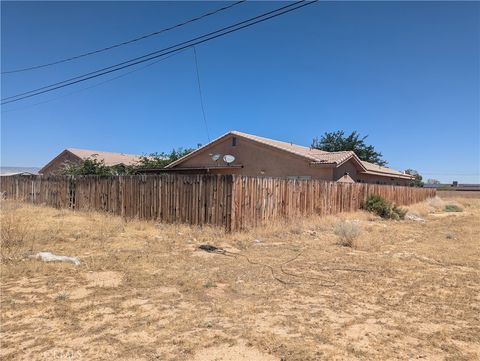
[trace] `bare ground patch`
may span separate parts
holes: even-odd
[[[256,360],[260,361],[281,360],[476,360],[480,358],[480,250],[478,236],[480,232],[480,201],[456,199],[464,210],[460,216],[445,213],[435,202],[416,205],[410,211],[420,213],[424,221],[384,221],[363,212],[295,222],[232,234],[215,229],[130,221],[96,213],[76,213],[22,204],[2,203],[2,221],[14,221],[24,241],[21,247],[1,262],[1,340],[0,357],[4,360],[106,360]],[[361,229],[352,247],[341,247],[334,227],[340,219],[355,223]],[[59,255],[78,256],[82,262],[80,266],[31,260],[25,256],[37,251],[49,251]],[[230,255],[205,253],[197,248],[202,244],[211,244],[231,251]]]

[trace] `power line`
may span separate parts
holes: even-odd
[[[200,100],[203,117],[206,130],[207,134],[208,142],[210,142],[210,137],[209,132],[206,115],[204,107],[204,104],[202,92],[198,65],[197,55],[195,46],[193,46],[194,57],[195,63],[197,80],[199,93]]]
[[[209,41],[214,39],[240,30],[295,10],[314,3],[319,0],[308,2],[302,0],[255,17],[230,26],[172,46],[137,58],[133,59],[102,69],[43,87],[37,89],[12,96],[2,99],[2,105],[13,102],[48,92],[78,83],[110,73],[154,59],[183,49]],[[296,7],[289,9],[285,9],[301,3],[304,3]],[[179,46],[180,47],[174,50],[165,51]],[[258,20],[252,22],[252,19],[263,18]],[[265,15],[274,13],[275,14],[265,17]],[[148,57],[148,58],[136,61],[138,59]],[[206,37],[206,39],[194,41]],[[246,24],[241,26],[235,27],[241,24]],[[163,54],[156,53],[163,52]],[[153,54],[158,55],[149,56]],[[227,29],[231,30],[225,31]],[[187,45],[181,46],[183,44]],[[126,64],[122,66],[119,65]]]
[[[118,79],[122,78],[135,72],[140,71],[179,54],[187,50],[188,49],[184,49],[177,52],[171,54],[165,57],[147,64],[147,65],[143,66],[114,77],[105,80],[87,87],[82,88],[62,95],[57,97],[53,98],[40,102],[32,104],[26,107],[6,110],[2,110],[2,113],[6,113],[25,110],[40,105],[52,102],[65,97],[79,93],[83,91],[91,89]]]
[[[246,2],[246,0],[241,0],[224,7],[211,11],[173,26],[166,28],[144,35],[138,37],[133,39],[122,42],[106,47],[85,53],[67,58],[44,64],[29,67],[25,68],[17,69],[1,72],[1,74],[8,74],[21,72],[43,68],[74,60],[96,54],[110,50],[136,42],[154,36],[164,33],[197,21],[207,17],[213,15],[231,8],[242,3]]]
[[[198,42],[193,44],[188,44],[190,43],[206,37],[214,35],[252,21],[299,4],[306,1],[302,0],[295,3],[270,11],[246,20],[200,36],[194,38],[156,51],[125,61],[91,72],[45,86],[29,91],[1,99],[3,101],[10,99],[37,92],[46,89],[51,88],[64,83],[71,82],[76,83],[75,80],[80,79],[102,72],[109,73],[106,71],[126,64],[134,62],[136,63],[130,65],[132,66],[141,63],[136,61],[148,57],[152,58],[144,60],[147,61],[153,58],[152,56],[186,44],[190,45],[182,47],[185,48],[205,41]],[[206,41],[218,37],[217,36],[204,40]],[[162,56],[171,52],[167,52],[167,53],[158,56]],[[228,34],[229,32],[220,35],[219,36]],[[240,30],[241,28],[234,30],[235,31]],[[261,21],[270,19],[267,18]],[[248,26],[255,24],[253,23]],[[91,79],[89,78],[84,80]],[[56,88],[51,90],[58,89]]]

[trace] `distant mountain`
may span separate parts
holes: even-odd
[[[25,172],[34,174],[38,174],[38,172],[40,169],[40,167],[6,167],[2,166],[1,168],[0,166],[0,175],[8,175]]]

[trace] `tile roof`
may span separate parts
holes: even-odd
[[[67,148],[66,150],[72,153],[82,159],[91,158],[104,161],[105,165],[110,166],[121,164],[128,165],[132,165],[140,160],[140,156],[136,155],[100,151],[80,149],[74,148]]]
[[[397,171],[387,167],[380,166],[376,164],[370,163],[365,161],[361,161],[367,170],[366,174],[367,173],[372,174],[389,174],[408,179],[413,179],[414,177],[410,175]]]
[[[236,131],[230,131],[191,153],[168,165],[167,168],[172,168],[195,154],[199,151],[213,144],[229,135],[235,135],[241,137],[279,149],[300,156],[309,160],[315,164],[331,164],[337,166],[352,158],[356,161],[359,166],[363,168],[363,173],[381,175],[393,175],[400,178],[411,179],[412,177],[408,175],[392,169],[367,162],[361,161],[353,151],[349,151],[329,152],[281,141],[271,139]]]
[[[233,131],[226,134],[233,134],[265,144],[306,158],[316,163],[329,164],[341,164],[355,154],[351,151],[329,152],[320,150],[294,144],[270,139],[236,131]]]

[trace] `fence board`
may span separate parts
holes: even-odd
[[[256,226],[282,219],[291,219],[301,216],[332,214],[357,210],[369,195],[379,195],[399,205],[406,205],[422,201],[429,197],[435,196],[435,189],[431,189],[369,184],[345,184],[315,180],[305,180],[224,175],[170,175],[162,175],[105,177],[87,176],[72,177],[60,176],[0,176],[0,190],[4,197],[39,204],[43,204],[57,208],[68,208],[80,210],[98,210],[130,218],[153,219],[168,223],[210,224],[224,227],[228,230],[237,230]]]

